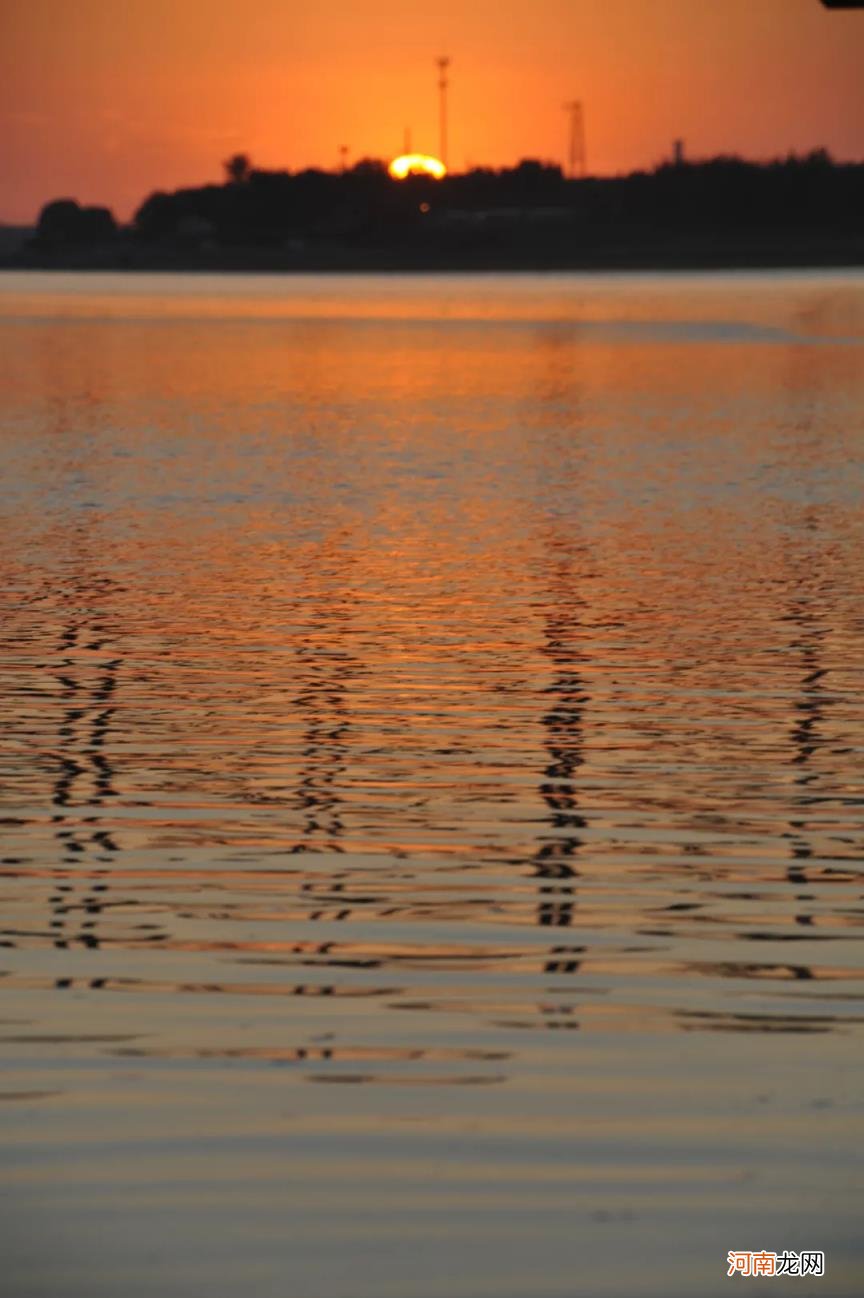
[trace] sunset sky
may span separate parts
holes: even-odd
[[[508,165],[527,155],[564,162],[567,125],[562,103],[577,96],[585,102],[589,170],[607,174],[651,164],[670,152],[672,138],[683,136],[691,156],[736,151],[756,158],[826,146],[839,157],[864,159],[864,13],[827,12],[817,0],[438,0],[427,6],[404,0],[158,0],[0,0],[0,220],[33,220],[43,202],[63,195],[110,206],[125,219],[151,190],[221,179],[221,159],[241,149],[264,167],[338,166],[340,144],[349,145],[352,160],[365,156],[393,157],[410,125],[415,147],[434,152],[437,147],[436,55],[452,56],[450,165]]]

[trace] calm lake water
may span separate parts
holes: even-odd
[[[725,1279],[728,1250],[825,1250],[825,1279],[774,1280],[773,1294],[860,1295],[862,1287],[864,695],[864,275],[333,277],[9,274],[0,279],[2,422],[2,930],[0,934],[3,1274],[11,1298],[659,1298],[764,1292],[762,1280]]]

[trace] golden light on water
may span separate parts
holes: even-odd
[[[447,169],[444,163],[432,156],[413,153],[399,156],[389,164],[389,173],[392,178],[402,180],[415,175],[424,175],[440,180],[447,174]]]

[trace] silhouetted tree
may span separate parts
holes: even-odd
[[[77,201],[70,199],[59,199],[47,203],[41,210],[37,225],[37,232],[40,238],[52,241],[64,241],[73,238],[77,229],[81,210]]]
[[[102,207],[81,207],[75,199],[59,199],[46,204],[41,211],[37,226],[37,238],[44,243],[97,243],[109,241],[117,235],[117,229],[115,220],[109,209]]]
[[[176,205],[176,196],[157,191],[148,197],[135,213],[133,224],[136,232],[146,239],[161,239],[173,233],[177,224]]]
[[[356,176],[382,176],[387,174],[387,164],[379,159],[369,158],[362,158],[355,163],[348,174]]]
[[[110,241],[117,235],[117,225],[112,213],[108,208],[97,206],[81,208],[80,228],[80,238],[85,241],[94,242]]]
[[[252,167],[250,159],[246,154],[238,153],[227,159],[223,164],[226,175],[226,183],[239,185],[247,182],[252,174]]]

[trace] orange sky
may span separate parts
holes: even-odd
[[[348,144],[353,156],[391,156],[401,150],[404,127],[411,124],[415,148],[437,150],[436,55],[446,51],[452,58],[451,165],[508,164],[528,155],[563,161],[566,145],[565,99],[584,99],[590,169],[603,174],[650,164],[669,152],[672,137],[683,136],[692,155],[731,150],[762,157],[824,145],[841,157],[864,158],[864,13],[828,12],[815,0],[433,0],[426,6],[406,0],[126,0],[0,0],[0,220],[29,221],[46,199],[65,195],[110,205],[123,218],[152,190],[221,178],[220,162],[230,151],[245,150],[262,166],[338,166],[338,146]]]

